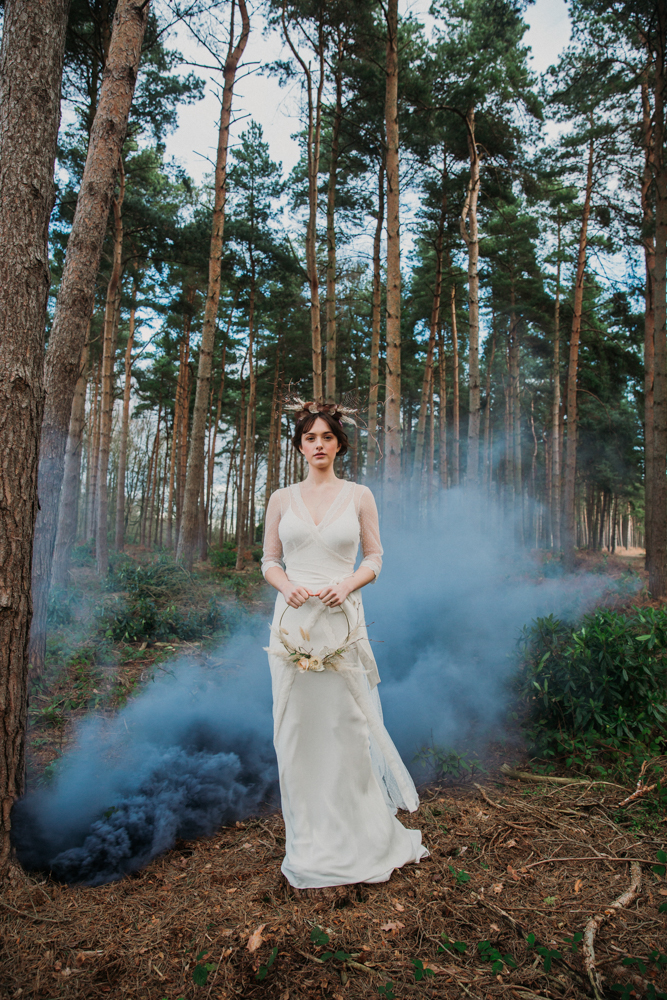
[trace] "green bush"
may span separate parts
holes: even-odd
[[[625,614],[600,608],[574,625],[550,616],[537,619],[523,629],[519,641],[521,663],[517,681],[518,691],[528,710],[533,735],[538,744],[557,742],[558,735],[564,732],[572,734],[594,733],[611,740],[622,738],[646,740],[664,731],[667,714],[667,611],[644,608]]]
[[[234,568],[236,564],[236,549],[227,544],[222,548],[209,551],[209,558],[212,566],[217,569],[223,569]]]

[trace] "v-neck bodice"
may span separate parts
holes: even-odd
[[[345,481],[321,521],[316,524],[304,501],[298,484],[275,492],[271,497],[266,514],[263,571],[274,565],[283,566],[290,581],[306,585],[320,585],[345,578],[353,573],[360,541],[363,549],[362,563],[371,567],[377,577],[381,567],[382,548],[380,542],[377,510],[373,496],[367,487]]]

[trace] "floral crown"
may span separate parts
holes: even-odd
[[[357,421],[353,418],[358,412],[359,407],[352,407],[322,400],[307,401],[294,394],[289,394],[285,399],[284,410],[296,412],[301,415],[325,414],[340,422],[357,426]]]

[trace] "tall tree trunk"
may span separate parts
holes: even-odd
[[[644,166],[641,185],[642,241],[644,251],[645,275],[644,356],[644,451],[645,473],[645,568],[650,571],[651,555],[651,523],[653,507],[654,457],[654,368],[655,318],[653,284],[653,276],[655,265],[655,240],[653,229],[655,224],[652,191],[655,166],[655,151],[653,141],[653,128],[648,85],[650,60],[641,82],[642,124],[642,142],[644,149]]]
[[[40,512],[37,520],[33,553],[33,593],[34,611],[30,645],[30,664],[37,673],[43,671],[46,639],[46,618],[52,556],[57,527],[57,514],[64,467],[64,455],[74,392],[79,373],[79,362],[94,304],[96,278],[136,80],[149,8],[147,0],[119,0],[114,16],[114,25],[73,223],[68,240],[65,261],[45,363],[45,403],[40,452]]]
[[[10,814],[13,802],[23,791],[27,710],[28,638],[32,611],[30,586],[32,541],[37,509],[37,470],[44,395],[43,372],[45,323],[50,276],[48,266],[48,225],[54,198],[53,172],[60,115],[60,94],[68,0],[5,0],[0,63],[0,354],[0,652],[0,871],[5,871],[10,849]],[[76,358],[77,378],[80,354]]]
[[[282,345],[282,331],[280,331],[277,345],[270,416],[269,444],[267,462],[267,471],[264,502],[264,513],[267,509],[270,496],[276,488],[276,482],[279,478],[280,470],[280,441],[282,413],[282,383],[280,366]]]
[[[254,441],[254,425],[256,390],[255,363],[253,355],[254,343],[255,280],[253,264],[250,289],[249,316],[248,362],[249,373],[248,382],[248,402],[246,410],[245,450],[243,476],[243,490],[239,493],[240,501],[238,516],[240,527],[237,546],[236,570],[242,570],[244,565],[244,554],[248,543],[247,530],[253,464],[255,452]]]
[[[206,507],[208,512],[212,530],[212,516],[211,512],[213,483],[215,471],[215,463],[216,447],[224,390],[226,367],[226,353],[238,292],[236,292],[231,308],[223,343],[220,380],[217,401],[215,418],[209,455],[207,482]]]
[[[438,342],[439,376],[439,441],[438,460],[441,486],[447,489],[448,481],[447,440],[447,417],[446,413],[447,399],[446,374],[446,367],[443,322],[439,323]]]
[[[567,427],[562,538],[564,551],[569,563],[573,560],[576,540],[575,535],[575,494],[577,435],[578,420],[577,415],[577,382],[578,360],[583,302],[584,278],[587,254],[587,235],[593,183],[594,139],[592,133],[589,142],[587,173],[585,193],[580,233],[574,294],[572,327],[570,341],[567,388]]]
[[[209,261],[208,285],[199,356],[198,374],[190,444],[181,529],[176,557],[184,562],[189,569],[192,565],[198,530],[198,512],[197,505],[205,456],[205,438],[212,363],[220,292],[224,221],[227,186],[227,159],[234,80],[238,64],[247,43],[250,26],[245,0],[237,0],[242,20],[242,30],[235,47],[233,17],[235,6],[233,1],[229,49],[224,69],[224,86],[219,131],[215,178],[215,191]]]
[[[342,117],[342,37],[340,26],[338,32],[338,59],[335,73],[336,99],[332,129],[329,177],[327,195],[327,243],[326,302],[326,398],[331,401],[335,401],[336,389],[337,340],[336,315],[336,286],[337,274],[335,216],[335,208],[339,151],[339,136]]]
[[[115,547],[117,551],[122,551],[124,547],[125,517],[125,488],[131,387],[132,367],[132,353],[134,344],[136,309],[136,302],[138,287],[138,281],[135,273],[133,281],[129,321],[129,329],[124,362],[124,390],[119,447],[118,468],[118,480],[116,494],[115,532]]]
[[[474,485],[478,482],[479,468],[480,396],[479,365],[479,284],[478,269],[479,247],[477,209],[480,186],[480,158],[477,148],[475,132],[475,108],[469,108],[466,117],[467,138],[470,166],[470,175],[466,197],[460,220],[460,230],[468,251],[469,344],[469,362],[468,369],[469,391],[469,414],[466,480],[469,485]]]
[[[655,253],[653,258],[652,283],[654,302],[653,456],[652,469],[653,476],[650,524],[649,588],[652,598],[661,598],[667,595],[667,361],[666,319],[667,209],[667,166],[664,149],[665,137],[665,89],[667,85],[665,61],[665,40],[667,36],[667,12],[662,5],[657,5],[658,17],[658,32],[662,44],[657,47],[654,63],[654,133],[653,142],[655,154],[654,179],[655,203]]]
[[[94,397],[91,404],[91,410],[89,418],[89,445],[87,457],[87,465],[90,472],[90,480],[88,485],[86,501],[86,541],[95,538],[98,457],[99,453],[100,411],[101,367],[101,359],[98,358],[95,371]]]
[[[490,489],[492,478],[492,458],[490,446],[491,402],[491,380],[496,348],[496,329],[495,314],[494,312],[492,324],[492,341],[490,357],[487,368],[485,394],[484,450],[483,463],[484,467],[483,480],[485,486]]]
[[[554,550],[558,552],[561,547],[561,475],[560,418],[561,400],[560,377],[560,307],[561,285],[561,255],[562,229],[561,210],[559,205],[557,224],[557,255],[556,288],[554,315],[554,338],[552,375],[553,389],[551,423],[552,446],[551,493],[550,501],[552,544]]]
[[[435,243],[435,275],[426,362],[424,372],[417,428],[413,474],[419,476],[421,472],[429,392],[432,396],[434,354],[437,331],[439,326],[442,277],[444,227],[447,204],[447,195],[445,187],[446,166],[444,166],[442,180],[443,188],[440,213]]]
[[[382,158],[378,173],[378,202],[373,249],[372,331],[371,339],[368,436],[367,455],[367,477],[372,480],[375,475],[378,449],[377,434],[377,426],[379,378],[379,354],[381,323],[381,302],[382,298],[381,279],[381,244],[384,221],[385,177],[385,164]]]
[[[89,342],[87,337],[82,354],[81,363],[81,373],[76,386],[73,402],[65,459],[64,471],[59,508],[59,516],[52,568],[52,586],[63,589],[69,582],[69,567],[71,551],[77,534],[80,488],[80,473],[83,432],[85,421],[85,405],[87,385]]]
[[[101,417],[97,488],[96,566],[98,575],[104,579],[108,573],[108,486],[107,479],[114,404],[115,362],[121,291],[123,233],[122,210],[125,188],[124,170],[121,161],[120,170],[120,190],[113,203],[114,219],[114,242],[113,265],[107,292],[104,326]]]
[[[459,386],[459,361],[456,304],[456,286],[452,285],[450,294],[451,298],[451,314],[453,357],[453,484],[458,486],[460,482],[460,409]]]
[[[399,201],[399,133],[398,110],[398,0],[388,0],[386,8],[387,41],[386,48],[386,87],[385,98],[387,205],[387,278],[386,301],[386,347],[385,458],[384,473],[387,500],[392,504],[396,504],[401,473],[401,447],[400,424],[401,396],[401,334],[400,329],[401,295]]]
[[[312,352],[313,394],[315,400],[321,400],[323,396],[322,349],[318,267],[317,262],[317,228],[318,184],[321,138],[322,96],[325,78],[325,56],[324,25],[320,19],[317,34],[317,41],[314,47],[318,62],[318,80],[315,88],[310,65],[303,58],[293,43],[287,25],[285,2],[282,4],[282,24],[284,37],[294,57],[302,68],[306,84],[308,124],[307,129],[307,169],[309,214],[306,232],[306,268],[310,292],[310,304]]]

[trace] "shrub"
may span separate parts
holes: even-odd
[[[217,569],[221,569],[234,568],[236,563],[236,549],[231,547],[231,543],[227,543],[223,548],[211,550],[209,553],[209,558],[212,566]]]
[[[561,733],[594,733],[607,738],[649,739],[652,733],[663,731],[667,717],[667,611],[644,608],[624,614],[602,608],[585,616],[576,626],[551,616],[537,619],[523,629],[519,641],[521,665],[517,681],[519,694],[526,704],[538,743],[551,742]]]

